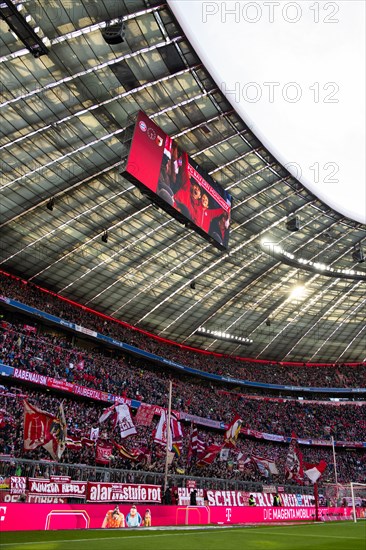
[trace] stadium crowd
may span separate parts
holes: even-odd
[[[342,365],[323,367],[313,367],[299,366],[290,368],[283,365],[269,363],[265,364],[251,363],[238,358],[220,357],[194,352],[173,344],[166,344],[141,332],[114,320],[96,314],[82,306],[75,305],[41,289],[34,285],[6,275],[0,272],[0,295],[13,299],[87,328],[182,364],[205,371],[250,381],[272,383],[275,379],[277,384],[296,385],[306,387],[339,387],[348,388],[366,387],[366,365],[359,365],[354,367]]]
[[[141,453],[139,460],[132,460],[122,455],[115,448],[106,467],[137,471],[164,472],[165,462],[165,448],[154,442],[154,434],[159,418],[155,416],[150,426],[136,424],[137,433],[122,440],[118,428],[114,428],[111,421],[100,423],[99,418],[103,411],[103,405],[96,402],[68,398],[45,391],[31,389],[23,385],[12,385],[1,389],[2,409],[3,413],[0,425],[0,454],[37,461],[44,460],[51,464],[49,453],[42,446],[30,452],[23,449],[23,420],[24,416],[23,403],[24,399],[40,409],[57,416],[59,405],[62,400],[66,418],[68,442],[72,437],[73,445],[76,439],[82,443],[77,449],[72,446],[66,448],[60,460],[61,463],[93,466],[97,466],[96,444],[114,441],[129,451],[138,449]],[[189,458],[192,425],[182,422],[183,437],[180,457],[175,456],[169,470],[171,474],[178,473],[203,477],[227,479],[239,479],[243,481],[281,483],[285,482],[285,465],[289,447],[288,444],[266,441],[240,436],[235,446],[223,460],[218,456],[212,464],[197,466],[197,457]],[[339,482],[356,481],[363,481],[366,473],[366,453],[360,449],[337,449],[337,473]],[[330,482],[334,482],[332,447],[319,447],[302,446],[304,461],[316,463],[324,459],[329,465],[325,478]],[[224,441],[224,432],[199,426],[199,437],[205,447],[214,444],[221,445]],[[262,457],[275,462],[279,474],[264,475],[253,461],[243,462],[250,456]],[[47,474],[49,466],[37,467],[37,475],[42,476]],[[97,440],[91,440],[91,430],[99,426],[99,434]],[[238,467],[241,460],[244,467]]]
[[[240,394],[221,384],[209,384],[197,377],[189,377],[178,372],[171,371],[133,356],[124,355],[117,358],[109,357],[100,351],[87,351],[77,347],[63,335],[42,333],[38,334],[34,332],[34,327],[23,323],[13,324],[3,320],[0,329],[0,361],[7,365],[85,386],[155,405],[168,407],[167,380],[172,379],[174,383],[173,408],[178,411],[222,422],[230,422],[236,413],[240,414],[246,428],[277,435],[290,436],[293,430],[301,437],[320,438],[332,436],[337,440],[350,441],[360,441],[364,439],[366,428],[366,417],[365,408],[357,404],[339,405],[296,400],[279,400],[251,399]]]
[[[0,363],[153,405],[168,407],[168,381],[173,380],[173,410],[228,424],[237,413],[241,416],[244,428],[288,438],[294,431],[300,438],[346,441],[364,441],[366,430],[365,407],[359,402],[340,404],[294,399],[282,399],[265,396],[261,389],[243,395],[240,388],[229,384],[213,383],[122,352],[101,347],[99,343],[80,339],[76,333],[63,332],[58,328],[43,325],[39,317],[27,318],[4,309],[0,323]],[[366,366],[302,367],[290,368],[275,364],[259,365],[232,358],[201,354],[172,345],[165,344],[142,333],[53,296],[33,285],[0,274],[0,296],[9,297],[72,322],[182,364],[204,371],[252,381],[307,386],[342,387],[366,387]],[[110,422],[100,425],[99,418],[106,405],[100,402],[78,398],[63,397],[53,392],[36,389],[25,382],[16,384],[7,380],[0,390],[0,454],[36,460],[49,459],[49,454],[42,446],[30,452],[23,449],[23,402],[25,398],[43,410],[56,414],[61,399],[64,403],[68,435],[82,443],[77,447],[69,444],[60,461],[69,464],[82,464],[96,467],[96,443],[91,440],[91,430],[100,427],[99,442],[112,441],[129,449],[141,451],[140,460],[130,460],[115,447],[107,467],[163,473],[165,465],[164,449],[154,442],[154,432],[160,416],[155,415],[150,426],[136,424],[137,434],[123,441]],[[235,447],[223,460],[218,456],[212,464],[197,466],[195,457],[189,456],[191,424],[182,421],[183,442],[180,456],[175,456],[170,467],[171,472],[202,476],[264,482],[264,476],[253,461],[246,461],[239,469],[240,457],[260,456],[275,462],[280,474],[271,474],[271,482],[283,483],[288,444],[259,440],[241,434]],[[364,481],[366,474],[366,454],[363,449],[339,449],[338,482]],[[331,464],[333,459],[331,446],[303,446],[304,460],[315,463],[322,459]],[[200,437],[206,446],[222,444],[225,431],[199,426]],[[334,471],[328,467],[327,478],[334,482]]]

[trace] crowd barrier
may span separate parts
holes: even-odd
[[[315,507],[251,507],[167,506],[157,505],[148,507],[151,513],[151,526],[223,525],[258,524],[304,521],[315,521]],[[77,529],[100,529],[108,512],[113,510],[114,504],[32,504],[11,503],[0,505],[0,523],[2,531],[52,530]],[[352,507],[346,508],[319,508],[319,518],[325,521],[333,519],[342,520],[352,520]],[[126,519],[131,510],[131,504],[124,504],[119,507]],[[137,505],[137,511],[143,520],[147,506]],[[359,517],[365,517],[365,510],[357,510]],[[136,528],[147,529],[142,525]]]

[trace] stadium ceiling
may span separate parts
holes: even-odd
[[[138,0],[68,2],[28,0],[21,9],[19,2],[14,3],[47,47],[33,54],[11,31],[7,20],[1,20],[1,156],[2,160],[1,197],[1,245],[0,268],[157,335],[192,346],[230,354],[283,361],[350,362],[365,360],[366,324],[366,263],[354,263],[353,248],[366,240],[366,227],[331,210],[298,182],[268,153],[220,92],[183,33],[166,3]],[[142,108],[234,197],[229,252],[221,252],[153,204],[119,173],[124,156],[124,133],[128,123]],[[125,42],[108,46],[101,33],[109,21],[122,16],[125,26]],[[286,220],[296,213],[301,223],[300,231],[287,231]],[[225,340],[206,337],[200,328],[232,335]],[[290,295],[295,285],[303,285],[303,294]],[[249,347],[234,336],[254,340]],[[107,243],[100,239],[107,230]],[[0,13],[9,8],[2,2]],[[323,263],[335,271],[325,270]]]

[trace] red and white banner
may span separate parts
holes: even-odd
[[[67,380],[53,378],[37,373],[29,372],[22,369],[14,368],[13,374],[13,378],[31,382],[40,385],[45,386],[92,399],[107,402],[111,400],[111,397],[115,400],[122,400],[118,396],[110,396],[108,393],[95,389],[82,386],[66,381]]]
[[[256,465],[260,473],[266,477],[269,477],[270,474],[278,475],[279,473],[275,462],[267,459],[251,455],[251,459]]]
[[[207,490],[207,498],[209,506],[248,506],[249,495],[253,495],[257,506],[272,506],[275,493],[271,493],[236,491]],[[282,507],[287,507],[306,507],[314,505],[314,499],[312,495],[303,495],[287,494],[283,493],[281,496]]]
[[[229,425],[225,433],[225,446],[228,447],[235,447],[241,428],[242,424],[242,420],[238,414],[236,414],[234,418],[230,424]]]
[[[181,456],[182,448],[183,434],[181,424],[176,415],[172,411],[171,416],[171,433],[172,445],[171,449],[177,456]]]
[[[161,503],[162,496],[161,493],[161,486],[153,485],[134,484],[112,483],[88,482],[87,495],[87,500],[90,502],[128,502],[139,503],[137,502]]]
[[[211,464],[215,459],[218,454],[221,450],[222,449],[222,445],[220,445],[212,444],[204,450],[200,456],[198,457],[197,466],[203,466],[207,464]]]
[[[141,403],[134,418],[135,422],[135,425],[147,426],[151,426],[155,412],[155,407],[156,406],[145,403]]]
[[[110,407],[104,410],[102,414],[99,418],[99,423],[103,423],[104,422],[109,418],[111,417],[113,424],[113,429],[115,426],[117,417],[116,412],[116,406],[115,404]]]
[[[239,453],[237,456],[237,462],[238,470],[242,472],[244,471],[247,466],[248,468],[248,464],[252,464],[252,461],[250,456],[247,456],[243,453]]]
[[[103,443],[101,442],[96,445],[96,455],[95,459],[96,463],[101,464],[108,464],[112,454],[112,449],[113,449],[112,445],[108,443]]]
[[[113,442],[115,451],[122,457],[134,462],[139,461],[146,460],[146,456],[145,452],[141,449],[132,448],[128,450],[125,446],[117,444],[116,442]]]
[[[124,438],[137,433],[136,429],[133,423],[130,413],[130,408],[128,404],[124,403],[119,403],[121,404],[116,404],[104,410],[102,414],[99,419],[100,424],[101,423],[105,422],[109,417],[112,422],[113,429],[119,424],[121,438]]]
[[[167,443],[167,419],[166,410],[162,409],[159,422],[156,429],[154,440],[155,443],[165,446]],[[169,443],[169,448],[171,448],[171,439]]]
[[[62,483],[71,483],[71,478],[70,476],[56,475],[52,475],[50,476],[50,480],[51,482]]]
[[[27,478],[25,477],[11,476],[10,479],[10,493],[19,495],[21,494],[25,494],[26,490],[27,482]]]
[[[57,482],[41,478],[28,478],[28,489],[30,494],[41,496],[61,496],[71,498],[85,498],[86,492],[87,482],[79,481],[61,482]]]
[[[47,412],[43,411],[32,405],[26,400],[24,400],[24,450],[33,450],[42,446],[48,451],[54,460],[60,459],[66,447],[66,423],[61,402],[58,417]]]
[[[299,448],[296,438],[295,434],[293,434],[286,460],[285,471],[285,475],[286,479],[291,479],[299,484],[303,484],[303,479],[304,475],[303,468],[303,456]]]
[[[129,436],[138,433],[133,423],[130,413],[130,407],[126,403],[122,403],[116,406],[117,419],[117,423],[120,429],[120,435],[123,439]]]
[[[27,494],[25,503],[47,504],[67,503],[67,498],[65,497],[46,496],[42,496],[34,494]],[[19,494],[12,494],[8,491],[0,491],[0,503],[4,502],[7,503],[17,503],[19,499]]]
[[[205,448],[205,444],[203,440],[201,438],[198,432],[197,426],[195,425],[192,430],[191,436],[190,443],[187,456],[187,462],[190,463],[194,457],[196,457],[201,454],[204,450]]]
[[[304,463],[304,474],[313,482],[311,483],[316,483],[317,481],[321,476],[324,472],[327,466],[327,464],[325,461],[321,460],[318,464],[314,464]]]
[[[81,439],[75,436],[69,435],[66,438],[66,445],[67,449],[74,450],[81,450],[82,448],[82,444]]]

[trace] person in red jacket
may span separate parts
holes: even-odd
[[[201,202],[200,207],[197,212],[198,216],[197,220],[197,225],[199,225],[204,231],[208,233],[210,228],[211,223],[213,219],[219,216],[223,213],[223,208],[217,208],[209,209],[209,197],[207,193],[203,192],[201,196]]]

